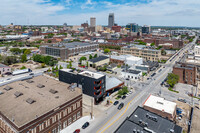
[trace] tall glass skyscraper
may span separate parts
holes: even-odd
[[[131,24],[126,25],[126,29],[130,31],[131,32],[138,32],[139,28],[138,24],[134,23],[129,23]]]
[[[111,28],[112,28],[113,25],[114,27],[114,13],[110,13],[108,19],[108,27]]]

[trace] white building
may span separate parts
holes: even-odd
[[[114,60],[117,60],[124,61],[124,63],[130,66],[138,65],[142,65],[143,63],[143,59],[135,56],[129,55],[122,55],[118,56],[114,55],[111,55],[110,58]]]
[[[200,46],[195,46],[194,49],[194,58],[198,60],[200,60]]]
[[[135,70],[131,69],[126,70],[128,71],[122,71],[121,73],[123,78],[133,80],[137,80],[141,79],[142,75],[142,71]]]

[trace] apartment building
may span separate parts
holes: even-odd
[[[196,84],[197,72],[197,68],[196,66],[192,64],[182,63],[178,62],[177,64],[176,62],[176,66],[175,64],[173,68],[173,73],[179,76],[179,83],[182,83],[194,85]]]
[[[77,120],[82,117],[82,93],[81,89],[66,83],[60,82],[51,78],[42,75],[33,78],[21,81],[15,81],[6,85],[0,87],[0,119],[0,133],[56,133],[65,128]]]
[[[61,69],[63,70],[59,70],[59,81],[61,81],[69,84],[76,83],[78,87],[80,87],[82,89],[83,93],[84,94],[88,95],[94,98],[94,103],[97,104],[103,101],[104,96],[106,93],[106,76],[103,74],[93,72],[89,71],[77,72],[79,71],[74,71],[70,69]]]
[[[129,46],[125,46],[121,48],[121,53],[124,54],[131,54],[131,55],[143,58],[144,60],[157,61],[161,59],[161,50],[150,49],[145,47]]]

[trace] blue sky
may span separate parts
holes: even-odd
[[[125,25],[128,23],[137,23],[140,25],[148,24],[146,25],[176,26],[200,26],[200,7],[200,1],[198,0],[141,0],[0,0],[1,6],[0,12],[1,14],[0,21],[0,25],[4,25],[12,23],[17,24],[62,24],[66,22],[70,25],[79,25],[84,22],[89,21],[89,17],[96,17],[97,25],[107,25],[108,21],[108,13],[115,13],[115,22],[121,25]]]

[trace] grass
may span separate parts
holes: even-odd
[[[172,89],[174,88],[169,87],[168,90],[176,93],[178,93],[180,92]]]

